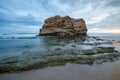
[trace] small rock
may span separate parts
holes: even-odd
[[[57,48],[54,50],[61,50],[61,48]]]
[[[28,52],[30,51],[24,51],[21,53],[26,54],[30,53]]]
[[[103,40],[98,38],[96,40],[98,41]]]
[[[77,47],[74,45],[70,46],[73,47]]]
[[[65,43],[70,43],[70,41],[66,41]]]
[[[25,47],[29,47],[29,45],[25,45],[27,46],[23,46]]]
[[[51,51],[49,48],[48,51]]]
[[[111,40],[114,41],[116,40]]]
[[[74,42],[77,42],[77,40],[74,40]]]
[[[117,42],[120,43],[120,41]]]

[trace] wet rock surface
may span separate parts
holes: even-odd
[[[71,39],[65,38],[49,37],[47,37],[44,39],[46,44],[50,46],[50,47],[43,51],[31,53],[29,51],[25,52],[22,54],[18,56],[9,57],[1,58],[0,61],[0,73],[10,72],[21,71],[29,70],[33,69],[46,67],[49,66],[56,66],[63,65],[67,63],[87,64],[93,65],[94,64],[100,64],[104,62],[112,62],[118,60],[120,57],[120,52],[116,51],[114,46],[111,46],[112,42],[109,41],[104,39],[101,39],[97,37],[83,37]]]
[[[68,16],[63,17],[57,16],[53,16],[55,17],[51,17],[47,19],[44,21],[44,25],[43,26],[41,30],[40,28],[40,32],[39,35],[44,36],[54,36],[69,37],[77,37],[82,35],[86,35],[87,34],[87,30],[85,22],[85,20],[81,18],[77,19],[71,18]]]

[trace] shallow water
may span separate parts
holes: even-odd
[[[18,33],[16,34],[0,34],[0,57],[4,56],[5,55],[9,56],[21,54],[22,52],[29,51],[38,51],[46,49],[48,49],[51,45],[52,44],[56,45],[57,43],[56,41],[52,39],[53,40],[49,40],[48,38],[46,39],[45,37],[41,37],[35,36],[38,34],[25,33],[27,34],[23,33],[19,34]],[[112,37],[120,39],[120,34],[96,34],[90,33],[87,35],[92,36],[96,36],[104,38],[114,38]],[[93,46],[80,45],[79,48],[84,49],[92,48]],[[64,45],[64,43],[59,43],[62,45]],[[67,44],[68,48],[70,48],[69,45],[68,46]],[[109,45],[105,45],[103,46],[107,46]],[[58,46],[53,46],[56,47]]]
[[[41,39],[41,38],[37,39],[16,39],[4,40],[0,40],[0,55],[6,55],[4,54],[8,55],[12,54],[10,55],[17,53],[15,54],[22,52],[23,51],[34,50],[34,48],[38,49],[36,48],[43,49],[41,48],[45,46],[43,46],[44,44]]]

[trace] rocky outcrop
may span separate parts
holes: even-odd
[[[73,37],[77,36],[86,35],[87,34],[87,30],[85,22],[85,20],[81,18],[79,19],[70,18],[69,16],[62,17],[58,16],[53,16],[55,17],[51,17],[47,19],[44,21],[44,25],[43,26],[41,30],[40,28],[40,32],[39,35],[44,36],[54,36],[69,37]]]
[[[0,59],[0,73],[12,72],[19,71],[24,71],[34,69],[41,68],[49,66],[53,66],[66,65],[64,64],[69,63],[86,64],[91,64],[89,65],[96,64],[100,64],[104,62],[112,62],[118,60],[119,60],[120,56],[120,53],[114,50],[114,48],[110,47],[106,48],[104,47],[100,47],[102,48],[97,48],[85,50],[71,49],[64,50],[62,49],[57,49],[52,51],[48,50],[50,51],[43,51],[41,55],[41,53],[37,53],[33,54],[27,53],[27,55],[24,54],[20,56],[16,56],[3,59]]]

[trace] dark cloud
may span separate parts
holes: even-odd
[[[108,4],[107,2],[106,6],[111,7],[120,7],[120,0],[110,0],[110,3],[109,0],[108,1]]]

